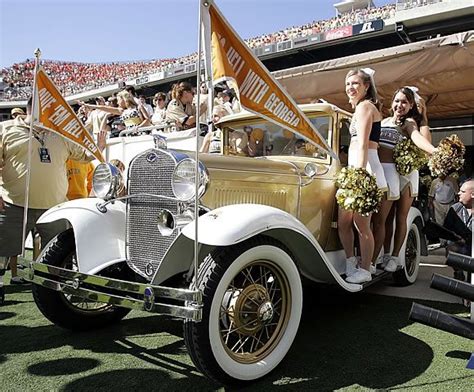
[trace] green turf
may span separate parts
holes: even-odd
[[[365,294],[351,295],[332,290],[312,287],[305,289],[305,301],[302,323],[295,342],[286,358],[276,370],[263,379],[238,389],[248,391],[322,391],[343,390],[364,391],[368,390],[437,391],[473,391],[474,371],[466,369],[467,360],[474,349],[472,341],[406,320],[412,300]],[[206,379],[194,367],[186,351],[182,336],[182,322],[176,319],[135,311],[116,326],[91,333],[72,333],[53,326],[40,314],[33,300],[28,286],[7,286],[6,304],[0,310],[0,391],[88,391],[107,390],[128,391],[139,388],[149,391],[203,391],[224,390]],[[428,305],[452,314],[461,314],[467,310],[459,305],[423,302]]]

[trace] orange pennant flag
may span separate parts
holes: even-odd
[[[79,145],[88,151],[101,162],[105,161],[98,147],[95,143],[92,137],[77,117],[74,111],[62,96],[52,81],[45,72],[40,66],[36,74],[35,97],[38,103],[36,113],[33,114],[36,121],[34,125],[44,128],[57,133],[69,140]]]
[[[202,0],[201,12],[204,29],[205,46],[210,53],[212,68],[212,75],[214,84],[224,80],[231,80],[237,85],[241,105],[250,111],[296,134],[314,144],[320,149],[333,157],[337,158],[324,139],[294,101],[283,89],[266,68],[255,56],[232,28],[229,23],[219,11],[212,0]],[[210,39],[210,43],[205,41]]]

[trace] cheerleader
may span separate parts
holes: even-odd
[[[345,79],[345,89],[351,105],[355,110],[350,127],[351,140],[349,148],[348,165],[357,168],[365,168],[376,177],[378,188],[385,190],[386,184],[382,168],[377,153],[382,117],[380,111],[380,107],[374,82],[372,78],[374,71],[367,68],[366,69],[350,70]],[[363,283],[372,280],[370,268],[374,247],[374,239],[370,227],[372,215],[364,216],[356,212],[340,208],[338,214],[338,230],[340,239],[346,255],[346,281],[350,283]],[[356,228],[359,238],[361,260],[359,265],[354,253],[354,240],[353,227]]]
[[[387,193],[383,199],[378,213],[374,215],[373,226],[375,244],[373,262],[375,263],[387,236],[390,243],[392,231],[388,226],[392,226],[393,218],[389,216],[394,202],[396,202],[396,226],[393,251],[389,253],[389,244],[384,255],[379,260],[386,271],[393,272],[402,267],[402,263],[399,257],[399,253],[407,233],[406,219],[414,198],[418,193],[418,186],[419,178],[417,169],[406,175],[400,175],[396,170],[393,155],[393,151],[396,145],[406,138],[410,138],[416,146],[429,154],[434,153],[435,147],[419,132],[419,127],[423,122],[423,117],[418,109],[415,97],[415,93],[410,87],[402,87],[395,92],[391,106],[392,116],[383,120],[381,130],[379,156],[384,172],[388,187]]]

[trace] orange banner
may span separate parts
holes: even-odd
[[[88,151],[101,162],[105,161],[99,149],[95,143],[92,137],[77,117],[74,111],[64,99],[54,84],[40,66],[36,76],[35,97],[37,102],[35,119],[38,121],[34,124],[59,134],[71,141],[81,146]]]
[[[294,101],[281,87],[266,68],[254,55],[247,46],[239,37],[215,6],[212,1],[206,1],[202,13],[208,8],[209,18],[203,17],[204,26],[210,29],[212,70],[214,83],[224,80],[232,79],[237,84],[241,105],[248,110],[293,132],[311,142],[330,155],[336,157],[324,139]],[[205,26],[208,19],[210,26]],[[206,31],[203,36],[208,37]]]

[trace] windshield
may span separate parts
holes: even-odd
[[[227,128],[227,140],[225,144],[226,148],[228,154],[254,157],[263,156],[303,156],[312,157],[320,159],[326,159],[327,155],[316,148],[313,144],[308,142],[291,132],[275,124],[263,120],[261,121],[252,121]],[[309,118],[314,126],[329,145],[331,145],[332,125],[332,118],[328,115]]]

